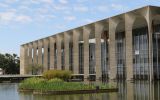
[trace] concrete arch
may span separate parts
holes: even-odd
[[[132,27],[132,33],[133,49],[132,47],[133,53],[133,74],[135,79],[148,79],[149,77],[149,58],[148,60],[149,56],[149,37],[148,26],[148,22],[145,16],[136,16],[133,22]]]
[[[160,29],[159,31],[160,25],[160,14],[156,14],[156,16],[155,14],[153,18],[152,16],[152,23],[151,21],[152,25],[152,31],[153,29],[152,34],[152,39],[153,49],[152,47],[153,55],[153,59],[152,57],[153,61],[152,59],[153,63],[153,78],[156,79],[160,79],[160,69],[159,65],[160,65],[159,59],[160,53],[159,54],[160,46],[159,48],[160,36]]]
[[[73,39],[73,32],[72,31],[68,31],[64,33],[64,49],[65,61],[64,59],[65,65],[65,69],[68,70],[73,71],[73,51],[72,53],[73,49],[73,44],[72,46],[73,42],[72,43]]]
[[[73,51],[73,72],[75,76],[79,75],[80,74],[79,71],[80,73],[79,59],[80,54],[79,51],[80,51],[79,48],[80,34],[82,31],[80,29],[76,29],[72,31],[72,37]]]
[[[84,81],[87,81],[89,77],[89,36],[91,32],[91,28],[90,30],[89,26],[83,26],[83,43],[84,41],[83,46],[83,51],[84,55],[83,53],[84,57],[83,56],[84,60],[83,58],[84,71]]]
[[[42,51],[43,59],[43,72],[49,70],[49,63],[48,65],[49,61],[49,59],[48,61],[49,57],[48,53],[50,52],[48,52],[49,50],[48,51],[49,45],[49,38],[44,38],[43,41],[43,47]],[[44,51],[43,52],[43,50],[44,50]]]
[[[57,59],[56,57],[57,61],[57,70],[61,70],[62,68],[62,64],[61,55],[62,57],[61,53],[62,55],[61,49],[63,40],[63,36],[61,34],[57,34],[56,37],[56,43],[57,55]]]
[[[55,69],[55,65],[54,67],[55,63],[55,58],[54,60],[55,54],[55,38],[53,37],[49,37],[49,41],[50,55],[49,54],[50,58],[49,61],[50,59],[50,69]]]
[[[108,77],[108,71],[109,63],[108,58],[109,60],[108,56],[109,58],[108,54],[109,56],[108,47],[109,38],[108,27],[108,22],[107,20],[103,20],[101,21],[100,21],[96,23],[95,24],[95,30],[96,46],[96,80],[99,80],[106,81]]]
[[[110,63],[109,74],[109,79],[113,80],[116,79],[117,70],[116,63],[117,65],[115,50],[115,35],[117,26],[120,21],[121,20],[117,17],[112,17],[114,18],[110,18],[109,21],[109,55],[110,53],[109,58]]]
[[[117,79],[126,79],[126,59],[125,55],[126,57],[126,51],[125,53],[126,49],[125,51],[126,43],[125,28],[125,23],[124,16],[120,16],[120,18],[117,24],[115,32],[115,47],[116,45],[115,49],[117,50],[115,50],[116,56],[115,54],[116,58],[116,62],[117,61],[116,65],[117,69],[116,76]]]

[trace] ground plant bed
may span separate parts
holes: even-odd
[[[108,84],[86,84],[82,82],[66,82],[60,79],[55,78],[55,79],[48,80],[41,78],[30,78],[25,80],[19,84],[19,88],[18,91],[21,92],[32,92],[34,94],[51,94],[55,95],[72,94],[81,94],[98,93],[115,92],[118,92],[118,88],[115,87],[115,86]]]

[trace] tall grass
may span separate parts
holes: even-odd
[[[86,84],[79,82],[66,82],[62,80],[57,78],[49,80],[48,80],[41,78],[30,78],[25,80],[19,84],[19,89],[29,89],[40,90],[44,90],[49,91],[47,90],[61,91],[76,90],[85,90],[96,89],[96,85],[92,84]],[[107,89],[111,87],[112,86],[110,86],[107,84],[100,84],[99,87],[101,89]]]

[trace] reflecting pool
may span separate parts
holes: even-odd
[[[118,81],[117,83],[118,89],[119,87],[119,92],[110,93],[94,94],[86,94],[80,95],[82,94],[74,95],[34,95],[30,93],[20,93],[17,91],[18,85],[18,83],[0,83],[0,100],[160,100],[160,82],[158,81],[151,83],[148,82],[150,81],[136,81],[131,83],[131,82]]]

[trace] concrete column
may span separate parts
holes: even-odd
[[[115,64],[117,64],[115,52],[116,51],[115,46],[115,36],[116,28],[118,24],[117,20],[113,19],[109,19],[109,40],[110,38],[109,45],[109,57],[110,61],[109,59],[110,63],[110,68],[109,75],[109,79],[116,79],[117,71],[117,65]]]
[[[33,63],[32,52],[33,54],[32,49],[33,51],[33,47],[32,43],[29,43],[29,53],[28,60],[28,64],[30,67]],[[30,71],[26,72],[29,74],[32,74],[32,71],[28,72]],[[28,70],[28,69],[27,68],[27,70]]]
[[[91,30],[86,27],[83,27],[83,34],[84,48],[84,81],[86,81],[88,76],[89,76],[89,36],[91,32]]]
[[[55,41],[53,37],[51,37],[49,38],[50,42],[50,56],[49,54],[50,58],[50,69],[54,69],[54,49],[55,51],[54,46]]]
[[[70,39],[68,34],[67,33],[66,31],[64,34],[64,47],[65,61],[65,70],[69,70],[69,65],[70,67],[69,62],[69,45]]]
[[[130,14],[125,14],[125,29],[126,43],[126,72],[127,76],[126,74],[126,79],[129,80],[133,79],[133,50],[132,35],[132,29],[134,21],[135,20],[134,15]]]
[[[32,59],[32,43],[29,43],[29,65],[33,64]]]
[[[28,67],[28,45],[23,45],[22,47],[21,45],[20,54],[20,74],[22,75],[27,74],[26,68]]]
[[[48,66],[49,68],[48,63],[48,52],[49,40],[48,39],[44,39],[43,42],[44,51],[43,58],[43,72],[48,70],[49,69]]]
[[[96,80],[100,80],[102,77],[101,63],[101,35],[103,31],[104,27],[103,25],[96,23],[95,26],[95,35],[96,43],[95,47],[96,51],[95,52],[96,56],[95,60],[96,58],[95,62],[96,60],[96,69],[95,67],[96,71]]]
[[[150,74],[149,78],[150,76],[150,81],[153,81],[154,80],[154,76],[153,65],[152,58],[153,60],[153,50],[152,52],[153,47],[152,44],[153,46],[152,35],[153,31],[152,26],[152,15],[151,10],[148,6],[147,11],[147,15],[146,13],[145,17],[147,21],[148,29],[148,42],[149,56],[149,76]]]
[[[61,70],[62,69],[61,58],[61,38],[58,34],[56,37],[57,47],[57,70]]]
[[[73,73],[75,74],[79,74],[79,36],[80,32],[75,30],[73,30]]]
[[[134,90],[133,83],[132,83],[129,81],[126,82],[127,87],[127,91],[128,91],[126,95],[127,95],[127,100],[135,100],[134,97],[134,93],[135,91]],[[135,84],[135,83],[134,82],[134,84]]]
[[[37,64],[37,42],[33,42],[33,63],[36,64]]]
[[[42,40],[38,40],[38,64],[42,66],[43,68],[42,57],[42,48],[43,44]],[[42,73],[42,69],[39,73],[40,75]]]
[[[38,63],[39,65],[43,65],[42,60],[42,44],[43,46],[42,40],[39,40],[38,43]]]

